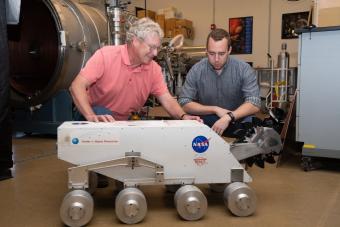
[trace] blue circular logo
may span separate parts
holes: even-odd
[[[192,142],[192,147],[194,151],[198,153],[202,153],[206,151],[209,147],[209,141],[206,137],[202,136],[198,136],[194,138]]]
[[[77,138],[73,138],[72,140],[72,144],[78,144],[79,143],[79,139]]]

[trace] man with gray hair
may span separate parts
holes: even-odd
[[[185,113],[176,101],[170,94],[164,81],[161,68],[153,59],[157,55],[161,45],[161,40],[164,34],[159,25],[148,18],[141,18],[132,25],[127,33],[127,44],[116,46],[106,46],[96,51],[94,55],[89,59],[86,65],[80,72],[71,84],[70,90],[75,104],[80,114],[77,120],[85,120],[97,122],[101,121],[106,122],[111,122],[117,120],[127,120],[132,112],[138,112],[144,105],[150,94],[154,95],[159,101],[167,112],[175,119],[184,119],[201,120],[196,116],[192,116]]]

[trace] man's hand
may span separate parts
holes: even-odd
[[[231,112],[229,110],[216,106],[215,109],[215,114],[219,117],[221,118],[229,112]]]
[[[116,120],[110,115],[98,115],[92,114],[94,115],[86,115],[85,117],[87,121],[96,122],[113,122]]]
[[[225,115],[215,122],[215,123],[212,127],[212,128],[217,134],[222,135],[223,133],[229,125],[231,121],[231,119],[226,113]]]
[[[203,121],[199,116],[195,116],[187,114],[185,114],[182,119],[183,120],[196,120],[202,123],[203,123]]]

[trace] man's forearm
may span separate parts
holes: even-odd
[[[252,115],[256,113],[260,110],[257,106],[256,106],[251,103],[247,102],[245,103],[244,103],[236,109],[237,110],[232,111],[234,116],[236,120],[240,119],[244,117]]]
[[[171,96],[170,93],[166,93],[162,95],[157,97],[157,98],[167,112],[170,116],[176,119],[181,119],[184,114],[186,113],[181,107],[176,100],[176,99]]]
[[[87,119],[86,116],[92,115],[96,114],[93,111],[88,99],[86,92],[86,89],[84,92],[84,89],[79,87],[72,87],[71,85],[70,90],[70,92],[72,96],[74,103],[76,106],[79,112]]]
[[[183,106],[183,109],[188,113],[196,115],[204,115],[213,114],[217,114],[217,107],[215,106],[207,106],[200,104],[196,102],[189,102]]]
[[[169,114],[171,116],[176,119],[181,119],[184,114],[186,113],[180,106],[174,98],[172,98],[164,105],[163,106],[165,109]]]

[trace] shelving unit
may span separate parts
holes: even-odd
[[[288,104],[293,96],[296,88],[296,67],[286,69],[278,68],[255,68],[257,75],[258,82],[260,87],[261,98],[265,98],[265,107],[269,110],[275,107],[279,107],[286,110]],[[281,79],[284,78],[284,80]]]

